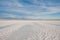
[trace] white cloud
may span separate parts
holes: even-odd
[[[41,0],[42,2],[40,3],[41,4],[41,6],[32,6],[30,7],[28,5],[27,6],[25,6],[18,2],[18,0],[14,0],[11,2],[10,0],[9,2],[5,2],[5,4],[7,4],[9,7],[13,7],[11,9],[6,9],[6,11],[13,11],[13,12],[24,13],[25,14],[26,13],[26,14],[51,14],[51,13],[55,13],[60,11],[60,8],[57,7],[47,7],[45,3],[43,3],[43,1]],[[38,3],[38,0],[33,0],[34,3]],[[31,7],[33,7],[33,9],[35,9],[35,10],[30,10],[31,9]],[[47,11],[44,11],[45,8]],[[51,4],[50,2],[49,4]],[[36,7],[36,8],[34,8],[34,7]],[[36,9],[38,9],[36,10]],[[30,10],[30,11],[29,10]]]
[[[37,15],[44,15],[44,14],[53,14],[53,13],[57,13],[60,12],[60,9],[56,7],[45,7],[49,11],[43,12],[43,10],[42,10],[42,12],[41,12],[37,10],[37,11],[34,11],[32,10],[32,11],[26,10],[26,9],[20,9],[20,8],[15,9],[14,7],[13,9],[6,9],[7,12],[14,12],[13,14],[15,14],[16,11],[16,15],[18,12],[19,14],[22,13],[23,14],[33,15],[33,16],[35,15],[36,17]],[[43,8],[42,9],[43,9]]]
[[[23,5],[23,4],[18,2],[18,0],[11,0],[7,2],[7,1],[3,3],[1,1],[2,5],[6,5],[6,6],[9,6],[10,7],[5,9],[5,11],[7,11],[7,12],[18,12],[16,14],[19,13],[20,14],[20,13],[23,13],[23,14],[30,14],[30,15],[33,15],[33,17],[32,16],[28,16],[28,17],[25,16],[26,18],[40,18],[40,17],[35,17],[34,15],[44,15],[44,14],[53,14],[54,13],[60,12],[60,7],[59,6],[53,6],[53,7],[51,6],[51,7],[49,7],[45,5],[56,5],[53,3],[50,2],[48,4],[45,3],[41,0],[42,2],[39,2],[38,0],[33,0],[31,2],[33,2],[34,4],[39,4],[39,5]],[[8,17],[16,18],[18,16],[14,15],[14,13],[13,14],[5,14]],[[20,18],[18,17],[18,18]],[[30,0],[29,1],[30,1]],[[57,5],[57,4],[56,4]],[[59,5],[59,4],[58,4]]]
[[[0,4],[7,7],[23,7],[23,5],[19,3],[18,4],[18,0],[8,0],[6,1],[0,1]]]
[[[4,15],[3,13],[4,17],[11,18],[17,18],[17,16],[12,14],[6,13]]]

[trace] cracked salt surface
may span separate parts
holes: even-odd
[[[46,22],[48,21],[33,21],[35,22],[31,21],[30,22],[28,21],[19,21],[13,25],[10,25],[10,26],[3,29],[0,29],[0,40],[60,40],[60,27],[53,25],[51,25],[52,23],[55,24],[55,23],[60,24],[60,20],[59,22],[57,21],[58,22],[53,21],[55,22],[51,21]],[[7,22],[7,21],[6,20],[6,22]]]

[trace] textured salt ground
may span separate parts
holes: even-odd
[[[31,22],[29,23],[30,22],[18,23],[18,24],[15,24],[15,27],[13,27],[14,25],[11,28],[9,27],[10,29],[9,29],[9,32],[7,33],[7,35],[1,34],[2,35],[5,35],[1,37],[0,35],[0,40],[60,40],[60,27],[59,26],[55,26],[55,25],[50,25],[51,23],[49,22],[48,23],[45,23],[45,22]],[[4,32],[6,30],[9,28],[5,29],[5,30],[3,30],[3,33],[6,33],[8,31]],[[23,26],[21,26],[22,24]],[[11,32],[10,30],[12,30]],[[49,24],[48,24],[49,23]],[[54,24],[54,23],[53,24]],[[24,25],[23,24],[24,24]],[[15,28],[15,29],[14,28]],[[14,30],[13,29],[14,29]],[[17,30],[16,30],[17,29]],[[2,32],[2,31],[1,32]]]
[[[18,30],[12,33],[14,34],[10,35],[10,37],[6,40],[60,40],[59,38],[60,32],[59,34],[59,29],[54,27],[55,28],[49,28],[51,29],[44,27],[41,26],[43,25],[38,26],[37,27],[35,23],[35,25],[33,24],[32,26],[32,22],[31,24],[26,25]],[[12,37],[12,35],[13,35],[13,36]]]

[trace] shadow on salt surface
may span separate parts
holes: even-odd
[[[9,24],[11,25],[1,26],[0,29],[1,29],[9,27],[13,25],[16,25],[14,24]]]
[[[49,24],[52,25],[59,26],[60,28],[60,24]]]
[[[60,23],[56,24],[58,23],[46,23],[44,24],[48,24],[52,26],[52,25],[56,27],[60,27]],[[41,25],[39,23],[41,22],[37,23],[34,24],[38,24]],[[43,25],[43,24],[42,23],[42,25]]]
[[[60,27],[60,24],[56,24],[50,23],[45,23],[51,25],[58,27]]]
[[[33,22],[33,24],[39,27],[43,27],[43,25],[35,22]]]

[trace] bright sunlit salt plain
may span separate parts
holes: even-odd
[[[60,40],[60,21],[41,21],[27,20],[0,20],[0,40]]]

